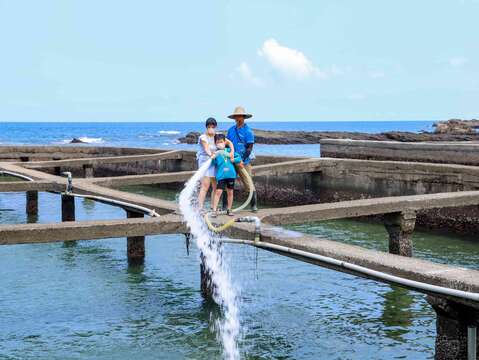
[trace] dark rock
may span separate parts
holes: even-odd
[[[74,143],[85,143],[85,142],[77,138],[74,138],[69,142],[73,144]]]
[[[182,137],[181,137],[177,140],[181,143],[192,144],[197,144],[198,142],[199,136],[202,134],[199,132],[189,132],[186,136]]]
[[[475,131],[466,133],[462,132],[454,133],[422,132],[418,133],[412,132],[403,132],[395,131],[380,133],[345,132],[337,131],[313,131],[309,132],[303,131],[271,131],[254,129],[255,141],[259,144],[318,144],[321,139],[341,139],[364,140],[389,141],[410,142],[451,141],[479,141],[479,135]],[[181,143],[196,144],[201,133],[199,132],[190,132],[184,137],[178,139]]]

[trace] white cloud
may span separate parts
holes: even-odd
[[[249,66],[246,62],[241,62],[241,64],[235,70],[239,73],[243,80],[255,86],[260,87],[264,86],[264,82],[261,78],[254,76]]]
[[[453,57],[449,59],[448,60],[449,65],[455,67],[460,67],[464,65],[468,62],[468,59],[464,57],[459,56],[457,57]]]
[[[301,51],[284,46],[280,44],[274,39],[269,39],[264,42],[262,47],[258,52],[259,55],[265,57],[272,67],[287,75],[297,79],[304,79],[312,76],[327,77],[326,73],[321,71],[316,67],[313,64]]]

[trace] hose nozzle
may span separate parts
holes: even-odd
[[[254,216],[243,216],[245,217],[240,217],[234,220],[237,222],[243,222],[254,223],[255,225],[254,243],[258,243],[260,241],[261,227],[261,221],[258,217]]]
[[[70,172],[63,172],[62,175],[67,176],[67,178],[68,182],[66,187],[66,191],[65,191],[67,194],[72,193],[73,189],[72,180],[72,173]]]

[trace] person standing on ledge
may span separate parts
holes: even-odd
[[[206,129],[205,133],[200,136],[198,142],[199,147],[197,154],[198,168],[200,168],[204,163],[213,158],[216,151],[216,147],[214,139],[216,133],[217,123],[214,118],[210,117],[206,121],[205,125]],[[215,173],[216,174],[215,168],[212,164],[206,172],[204,176],[201,180],[201,184],[198,201],[199,208],[202,212],[207,192],[212,186],[211,205],[212,206],[216,189]],[[232,143],[230,141],[226,141],[226,143],[230,148],[231,153],[230,154],[231,161],[234,161],[234,154],[235,150]]]
[[[251,118],[253,116],[247,113],[243,107],[237,106],[232,114],[227,117],[235,120],[236,124],[229,129],[226,137],[233,143],[235,151],[240,154],[245,168],[252,179],[252,170],[251,161],[255,158],[253,153],[254,139],[254,134],[251,128],[245,123],[245,119]],[[257,192],[253,184],[253,189],[250,189],[245,177],[241,171],[238,172],[247,192],[252,191],[253,195],[251,202],[251,209],[254,213],[258,210],[257,205]]]

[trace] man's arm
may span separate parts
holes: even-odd
[[[246,146],[246,150],[243,156],[243,160],[244,160],[248,159],[251,154],[255,140],[254,134],[249,127],[245,137]]]
[[[233,141],[232,134],[232,128],[228,129],[228,130],[226,134],[226,139],[232,142]]]
[[[249,158],[250,155],[253,149],[253,147],[254,143],[248,143],[246,147],[246,150],[243,155],[243,161]]]
[[[234,164],[238,164],[242,162],[242,158],[241,157],[238,153],[234,153],[234,158],[233,162]]]

